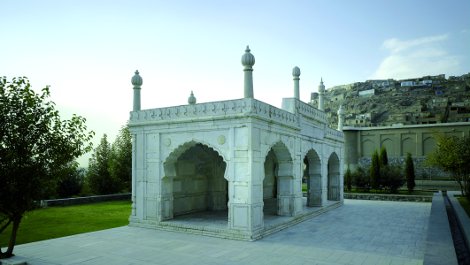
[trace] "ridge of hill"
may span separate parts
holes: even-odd
[[[385,80],[369,80],[330,88],[325,91],[324,108],[332,128],[336,128],[338,120],[337,112],[341,104],[345,111],[345,119],[344,126],[361,127],[384,126],[419,124],[429,124],[453,122],[470,122],[470,72],[461,76],[450,76],[446,79],[444,74],[433,76],[429,76],[400,80],[389,79]],[[314,106],[318,106],[318,93],[312,93],[311,102]]]

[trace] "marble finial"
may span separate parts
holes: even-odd
[[[142,78],[139,74],[139,72],[137,69],[135,72],[135,75],[132,77],[131,82],[134,87],[139,87],[141,86],[143,82]]]
[[[255,63],[255,58],[250,52],[249,46],[247,45],[245,52],[246,53],[242,56],[241,61],[242,65],[246,67],[252,67]]]
[[[295,66],[292,71],[292,75],[295,77],[299,77],[301,73],[300,70],[300,68],[296,66]]]
[[[191,93],[189,97],[188,98],[188,104],[192,105],[196,104],[196,99],[192,90]]]

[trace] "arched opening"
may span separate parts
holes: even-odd
[[[306,206],[311,207],[318,206],[322,206],[322,199],[321,201],[322,193],[321,168],[321,162],[319,156],[313,149],[308,152],[304,158],[304,167],[303,178],[302,182],[306,184],[307,188],[307,195]]]
[[[339,201],[340,199],[340,164],[339,159],[336,153],[332,153],[329,158],[328,163],[328,192],[327,196],[328,200],[335,201]]]
[[[205,218],[215,212],[220,213],[227,210],[228,196],[228,183],[224,177],[226,166],[224,159],[214,150],[206,145],[199,143],[192,142],[184,145],[174,152],[167,160],[165,168],[164,193],[172,195],[172,205],[168,219],[178,216],[203,212]],[[227,215],[224,212],[224,218],[227,219]]]
[[[277,210],[278,205],[277,200],[277,188],[278,176],[277,178],[279,164],[276,156],[272,148],[268,153],[264,164],[265,176],[263,182],[263,191],[264,213],[266,215],[277,215]]]
[[[274,215],[289,216],[293,215],[293,167],[292,159],[290,153],[287,148],[282,142],[278,142],[267,153],[264,165],[263,194],[263,198],[264,206],[263,210],[264,216],[269,215]]]

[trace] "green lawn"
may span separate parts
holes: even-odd
[[[458,201],[459,201],[461,205],[464,209],[469,217],[470,219],[470,203],[468,199],[466,197],[460,196],[459,198],[458,196]]]
[[[127,225],[131,209],[131,203],[128,201],[111,201],[113,202],[96,203],[83,205],[45,208],[46,209],[38,209],[27,213],[23,218],[17,236],[17,244],[20,244],[48,239],[101,230],[116,227]],[[10,234],[10,230],[8,229],[0,235],[0,246],[5,247],[9,239]]]

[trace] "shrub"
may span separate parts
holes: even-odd
[[[361,189],[364,191],[369,191],[370,187],[370,183],[369,176],[364,168],[360,167],[359,167],[353,172],[352,172],[351,176],[353,184],[355,185],[357,189]]]
[[[407,185],[408,192],[413,192],[415,185],[415,179],[414,164],[410,153],[407,153],[407,156],[405,166],[405,173],[406,177]]]
[[[405,180],[401,167],[397,166],[388,165],[380,168],[381,184],[382,182],[383,187],[391,193],[397,193],[399,188],[403,186],[405,182]]]
[[[381,180],[379,179],[381,178],[380,173],[380,169],[379,156],[377,150],[373,153],[371,164],[370,167],[370,183],[372,188],[375,189],[379,189],[380,187]]]
[[[346,189],[347,191],[351,191],[352,189],[352,174],[349,168],[350,167],[348,167],[344,176],[345,181],[346,185]]]
[[[383,145],[380,151],[379,162],[380,166],[384,166],[388,165],[388,155],[385,147]]]

